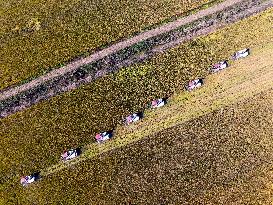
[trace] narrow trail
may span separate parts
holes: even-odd
[[[71,72],[84,65],[96,61],[123,49],[145,40],[159,35],[168,32],[198,19],[222,10],[228,7],[243,1],[244,0],[227,0],[219,4],[213,6],[207,9],[199,11],[195,14],[177,20],[166,24],[151,30],[141,33],[138,35],[128,39],[115,44],[111,46],[100,51],[96,52],[88,57],[75,61],[61,68],[52,71],[29,82],[25,84],[12,88],[0,92],[0,101],[2,101],[13,96],[15,96],[20,93],[31,89],[36,87],[41,84],[63,75],[67,73]],[[269,0],[268,3],[273,3],[273,1]]]
[[[46,169],[41,172],[42,176],[45,177],[61,170],[78,164],[86,160],[117,148],[127,145],[153,134],[182,123],[209,113],[215,110],[220,109],[259,94],[273,89],[272,79],[273,73],[273,46],[272,42],[267,42],[269,43],[252,49],[251,56],[238,61],[232,62],[230,67],[218,73],[209,75],[203,87],[191,93],[184,93],[173,96],[170,102],[164,107],[159,109],[154,112],[149,112],[145,113],[145,119],[128,127],[118,127],[114,139],[103,144],[91,144],[86,146],[83,154],[79,157],[71,161],[65,162],[61,162]],[[189,100],[182,100],[186,97]],[[161,116],[158,120],[156,116]]]

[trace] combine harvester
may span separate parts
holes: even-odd
[[[233,54],[231,58],[234,60],[239,60],[237,59],[248,57],[246,56],[250,55],[250,49],[249,48],[245,48],[245,49],[238,51]]]
[[[95,139],[96,139],[98,143],[102,143],[112,138],[113,136],[113,131],[110,131],[106,132],[98,133],[95,135]]]
[[[36,172],[28,176],[25,176],[21,177],[20,181],[23,186],[27,186],[27,185],[39,180],[40,179],[41,179],[40,173],[38,172]]]
[[[213,73],[219,72],[220,71],[228,67],[228,63],[226,59],[225,61],[220,61],[220,62],[216,64],[215,63],[211,69],[210,67],[210,72]]]
[[[167,104],[167,98],[161,98],[159,99],[153,100],[149,106],[149,107],[153,109],[161,107]]]
[[[129,125],[137,121],[138,121],[144,117],[143,114],[143,112],[140,112],[132,114],[128,116],[124,119],[124,121],[125,125]]]
[[[196,79],[189,81],[188,86],[187,84],[186,89],[187,91],[191,91],[202,86],[204,83],[204,82],[203,78],[200,78]]]
[[[72,149],[68,151],[63,151],[65,152],[61,155],[61,159],[64,161],[70,160],[74,158],[75,158],[81,154],[81,148],[75,148],[77,149]]]

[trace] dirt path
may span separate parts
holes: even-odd
[[[125,48],[133,45],[137,43],[150,38],[170,31],[183,25],[196,20],[203,17],[214,13],[222,10],[226,8],[242,1],[243,0],[227,0],[224,2],[219,4],[198,12],[197,13],[181,19],[175,21],[151,30],[142,33],[136,36],[115,44],[109,47],[97,52],[93,54],[88,57],[75,61],[59,69],[54,70],[49,73],[20,86],[3,91],[0,96],[0,102],[6,99],[16,95],[22,92],[33,88],[43,83],[70,72],[75,70],[79,67],[86,64],[96,61]],[[267,1],[272,3],[273,1]]]

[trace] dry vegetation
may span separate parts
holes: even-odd
[[[49,101],[38,104],[29,109],[11,116],[5,119],[1,119],[1,134],[0,144],[6,148],[0,151],[1,180],[4,184],[2,188],[6,186],[14,186],[21,174],[28,174],[36,169],[41,169],[58,162],[61,151],[66,148],[77,146],[92,142],[94,133],[101,130],[112,128],[119,122],[121,117],[128,113],[141,107],[150,99],[156,96],[161,96],[166,93],[170,94],[177,90],[181,89],[183,84],[190,78],[199,75],[206,75],[207,71],[207,67],[211,64],[211,60],[215,61],[231,54],[234,50],[247,46],[252,46],[266,42],[271,39],[273,35],[271,31],[272,21],[272,9],[259,15],[245,20],[206,37],[201,38],[173,49],[166,53],[161,55],[142,65],[125,69],[118,73],[101,79],[96,82],[67,94],[56,97]],[[131,78],[126,77],[126,74],[130,74]],[[63,180],[68,180],[65,176]],[[138,101],[134,101],[135,97]]]
[[[179,204],[183,201],[183,204],[256,204],[271,204],[273,177],[272,172],[273,148],[272,144],[273,136],[273,111],[272,107],[273,101],[273,92],[272,90],[236,104],[200,117],[177,126],[167,129],[131,145],[113,151],[87,161],[79,166],[74,166],[45,178],[41,181],[26,188],[18,188],[13,193],[17,197],[10,200],[11,204],[15,202],[27,204],[53,204],[58,203],[75,204]]]
[[[56,66],[60,66],[64,62],[68,61],[80,55],[87,55],[88,51],[101,47],[123,38],[130,36],[151,26],[167,20],[174,16],[178,16],[190,10],[212,1],[208,0],[196,1],[174,0],[176,1],[164,0],[157,1],[147,0],[128,1],[110,0],[98,1],[74,0],[70,1],[62,0],[58,0],[47,1],[43,0],[33,1],[28,0],[18,1],[5,1],[1,0],[0,4],[1,20],[0,32],[1,42],[1,47],[0,51],[1,59],[0,84],[0,89],[9,86],[36,75],[41,74]]]

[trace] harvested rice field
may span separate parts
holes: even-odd
[[[230,204],[265,204],[272,204],[272,191],[273,178],[272,171],[273,149],[272,142],[273,134],[273,93],[272,89],[235,104],[215,111],[151,135],[129,146],[122,147],[86,161],[78,166],[74,166],[47,177],[35,184],[26,188],[17,185],[13,187],[13,191],[8,194],[10,200],[8,204],[124,204]]]
[[[188,12],[197,9],[206,8],[209,4],[219,2],[219,0],[204,0],[200,1],[192,0],[174,0],[176,1],[164,0],[155,1],[147,0],[130,1],[110,0],[99,1],[93,0],[53,0],[49,1],[41,0],[34,1],[26,0],[18,1],[8,0],[10,1],[1,0],[0,5],[1,21],[0,30],[1,46],[0,52],[1,58],[0,81],[0,89],[13,85],[35,76],[40,75],[69,61],[77,57],[86,55],[90,52],[135,34],[158,24],[168,21],[172,18],[185,15]]]

